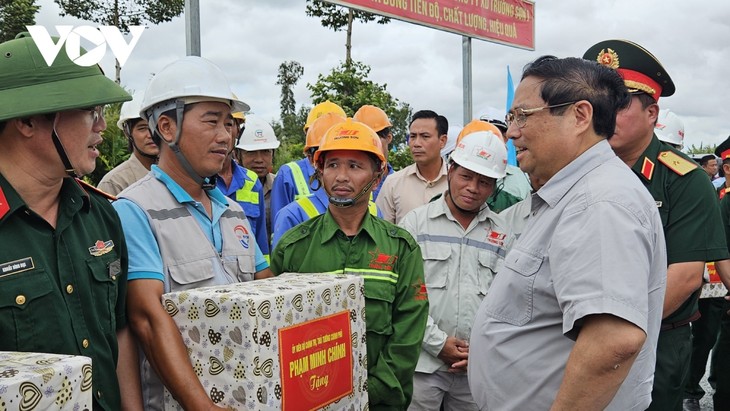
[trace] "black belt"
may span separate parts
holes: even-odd
[[[662,322],[660,330],[665,331],[674,329],[688,325],[692,322],[696,321],[702,317],[699,311],[696,311],[690,318],[676,322],[668,323]]]

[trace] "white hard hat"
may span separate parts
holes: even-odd
[[[244,130],[236,147],[248,151],[254,151],[278,148],[280,144],[270,124],[261,118],[253,114],[246,115]]]
[[[141,118],[140,114],[140,110],[142,102],[144,95],[144,91],[139,91],[134,93],[133,99],[122,104],[120,111],[119,118],[117,122],[117,127],[122,130],[124,130],[124,123],[128,120],[132,119]]]
[[[245,112],[250,110],[249,106],[235,97],[230,88],[228,80],[220,68],[205,58],[194,56],[186,56],[166,66],[152,78],[145,91],[140,112],[141,116],[147,119],[151,124],[150,128],[154,130],[157,118],[160,114],[174,108],[177,100],[181,100],[186,104],[207,101],[219,101],[228,104],[234,112],[240,111]]]
[[[447,135],[447,140],[444,146],[441,150],[441,156],[445,158],[454,150],[456,146],[457,138],[463,127],[460,125],[452,125],[450,124],[448,128]]]
[[[659,112],[655,128],[655,133],[659,140],[671,144],[677,145],[681,148],[683,147],[684,133],[684,127],[683,123],[679,117],[668,109],[663,109]]]
[[[450,160],[462,167],[481,175],[492,178],[501,178],[505,176],[506,172],[507,154],[505,145],[501,137],[489,131],[481,131],[468,134],[462,138],[451,155]]]

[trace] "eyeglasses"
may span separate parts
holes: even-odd
[[[527,118],[528,116],[545,109],[548,109],[566,106],[577,103],[576,101],[569,102],[551,105],[528,109],[518,108],[514,109],[507,113],[505,117],[505,122],[508,127],[511,127],[512,123],[516,123],[519,128],[523,128],[526,124]]]
[[[78,108],[74,110],[82,111],[86,111],[91,113],[92,115],[92,121],[93,125],[97,125],[104,116],[104,107],[105,106],[101,105],[99,106],[84,108]]]

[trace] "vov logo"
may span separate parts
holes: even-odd
[[[111,49],[112,53],[122,67],[136,45],[144,30],[144,26],[130,26],[131,41],[127,43],[118,28],[114,26],[101,26],[97,28],[90,26],[79,26],[59,25],[55,26],[59,39],[56,44],[44,26],[36,25],[26,27],[44,59],[49,66],[54,62],[64,44],[68,56],[76,65],[89,67],[99,63],[106,53],[106,44]],[[88,50],[86,54],[81,55],[81,37],[97,46]]]

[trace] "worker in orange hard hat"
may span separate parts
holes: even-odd
[[[386,172],[378,185],[373,191],[373,200],[377,199],[377,197],[384,182],[388,176],[394,172],[393,168],[388,161],[389,146],[393,139],[392,130],[392,124],[388,116],[383,110],[376,106],[372,105],[364,105],[354,114],[353,119],[367,125],[376,132],[380,139],[384,156],[386,163]]]

